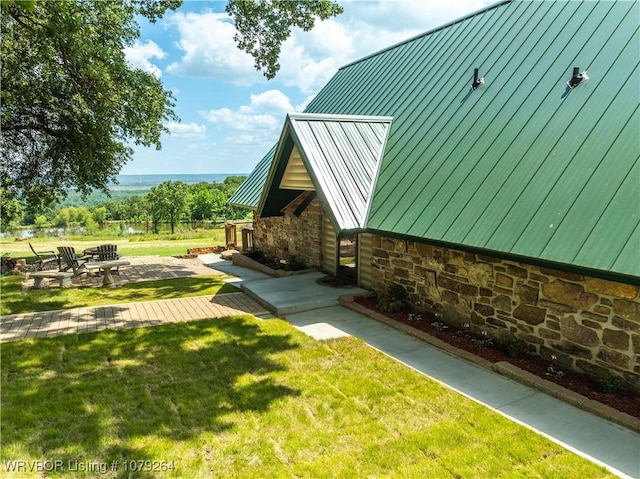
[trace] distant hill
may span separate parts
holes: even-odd
[[[229,176],[248,176],[248,173],[226,173],[222,174],[157,174],[135,175],[118,175],[118,184],[112,186],[111,190],[125,189],[129,189],[133,188],[139,190],[148,189],[165,181],[180,181],[189,184],[193,184],[201,182],[212,182],[221,183]]]

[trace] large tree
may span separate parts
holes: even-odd
[[[140,15],[154,22],[168,10],[178,8],[183,0],[28,0],[24,1],[0,0],[1,33],[0,150],[0,186],[6,198],[19,197],[32,207],[41,207],[65,196],[67,191],[74,189],[86,194],[95,189],[105,191],[132,154],[131,144],[160,147],[160,137],[168,120],[175,120],[173,98],[156,77],[126,64],[123,49],[139,38],[139,27],[135,19]],[[278,59],[281,44],[287,39],[293,26],[309,31],[317,19],[323,20],[340,13],[341,7],[329,0],[230,0],[226,8],[236,25],[238,46],[255,57],[256,68],[271,79],[279,69]]]
[[[179,220],[181,215],[188,211],[189,203],[189,199],[188,188],[186,184],[180,181],[171,181],[169,180],[151,188],[147,196],[148,211],[152,219],[155,233],[159,232],[158,227],[160,221],[169,220],[171,231],[172,235],[175,229],[175,225]]]
[[[153,75],[131,67],[126,63],[123,48],[133,43],[140,35],[135,15],[143,15],[155,22],[168,8],[177,8],[182,0],[59,1],[51,0],[38,0],[30,3],[3,1],[1,15],[1,95],[0,118],[2,133],[0,139],[1,154],[0,185],[10,193],[20,196],[32,206],[40,206],[65,195],[66,190],[75,189],[88,194],[93,188],[104,190],[132,154],[131,143],[160,148],[160,135],[165,129],[162,123],[175,118],[171,95]]]

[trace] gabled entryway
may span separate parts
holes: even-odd
[[[360,265],[359,244],[376,178],[390,128],[392,119],[388,117],[298,114],[287,117],[265,184],[256,213],[260,217],[275,217],[285,215],[300,217],[315,198],[320,202],[322,212],[319,220],[320,230],[318,249],[320,258],[318,265],[324,273],[348,279],[356,285],[363,277],[365,284],[370,285],[370,264]],[[309,238],[297,238],[302,242]]]

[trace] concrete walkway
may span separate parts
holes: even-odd
[[[186,321],[237,314],[268,315],[268,310],[286,312],[287,319],[298,329],[320,340],[351,335],[360,338],[383,353],[511,419],[532,429],[570,450],[599,464],[622,478],[640,478],[640,435],[632,431],[551,397],[484,368],[455,356],[372,319],[337,305],[339,295],[356,292],[357,288],[331,288],[317,283],[318,273],[284,278],[274,278],[237,266],[214,255],[203,255],[199,258],[212,269],[202,268],[203,265],[183,263],[172,265],[172,274],[178,276],[203,273],[232,275],[226,280],[240,286],[246,293],[124,304],[100,307],[5,316],[0,323],[0,341],[32,337],[41,337],[117,328],[150,326],[169,322]]]
[[[206,255],[199,257],[211,267],[237,277],[236,281],[246,293],[256,298],[273,312],[285,311],[286,319],[298,329],[319,340],[351,336],[358,337],[374,348],[471,399],[482,404],[512,420],[532,429],[569,450],[607,468],[613,473],[624,478],[640,478],[640,434],[566,403],[537,390],[528,387],[488,369],[462,359],[379,322],[343,307],[330,303],[332,297],[358,292],[359,288],[331,288],[317,284],[318,274],[313,274],[283,278],[275,278],[234,266],[230,261],[223,261],[216,255]]]

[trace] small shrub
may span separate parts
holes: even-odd
[[[547,366],[546,375],[554,378],[559,379],[565,376],[565,372],[559,369],[552,363]],[[552,362],[556,362],[558,357],[554,354],[552,354],[551,357]]]
[[[528,352],[528,345],[526,341],[522,338],[518,336],[509,336],[502,341],[502,346],[504,350],[508,357],[512,358],[516,358],[520,357],[524,355]]]
[[[488,332],[489,331],[483,330],[481,334],[483,334],[481,338],[472,339],[472,342],[477,346],[481,348],[485,347],[489,347],[493,345],[493,341],[491,337],[489,337]]]
[[[285,271],[297,271],[307,269],[308,267],[307,263],[302,259],[295,255],[291,255],[284,266]]]
[[[436,322],[432,322],[431,325],[432,326],[439,331],[443,331],[449,328],[448,327],[445,323],[438,321],[434,321]]]
[[[547,370],[545,373],[546,375],[554,378],[559,379],[565,376],[565,374],[562,370],[558,369],[552,364],[551,364],[547,366]]]
[[[600,392],[607,393],[615,393],[625,389],[625,381],[619,376],[605,369],[601,369],[592,374],[592,378],[596,387]]]
[[[389,284],[384,293],[378,296],[376,301],[376,305],[380,310],[391,313],[400,311],[406,307],[408,296],[405,290],[402,286],[395,284]]]
[[[470,323],[466,322],[462,324],[462,329],[457,330],[454,334],[454,336],[459,337],[467,337],[470,329]]]

